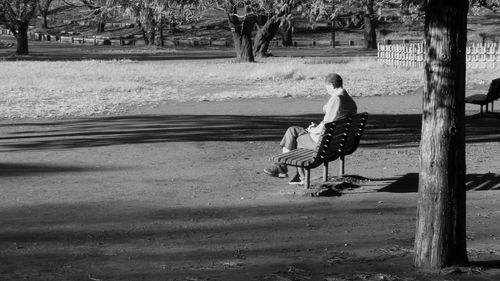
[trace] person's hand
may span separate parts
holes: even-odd
[[[311,122],[311,123],[307,129],[305,130],[308,131],[309,131],[313,129],[317,126],[315,123]]]

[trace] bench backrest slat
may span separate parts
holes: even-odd
[[[357,148],[359,144],[364,131],[368,115],[365,111],[364,113],[357,114],[352,116],[352,123],[348,135],[346,139],[344,148],[341,153],[343,157],[352,154]]]
[[[487,100],[489,101],[493,101],[500,98],[500,78],[499,78],[492,80],[487,94]]]
[[[339,157],[346,140],[351,125],[352,117],[347,117],[333,121],[335,122],[326,123],[322,133],[322,137],[318,143],[318,145],[316,149],[318,153],[315,158],[315,162],[319,165],[327,159],[335,159]]]

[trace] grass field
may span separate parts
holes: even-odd
[[[352,96],[366,96],[403,95],[422,85],[422,69],[396,68],[378,64],[374,58],[353,59],[341,58],[274,58],[262,62],[250,64],[235,63],[231,60],[166,61],[148,62],[140,62],[128,60],[111,61],[49,62],[3,62],[0,71],[0,106],[1,118],[46,118],[75,117],[116,114],[144,105],[153,105],[173,101],[215,101],[245,98],[298,97],[311,97],[324,95],[322,79],[328,72],[337,72],[344,77],[345,87]],[[490,70],[471,70],[468,74],[467,85],[488,83],[496,75]]]

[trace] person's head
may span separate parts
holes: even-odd
[[[332,88],[339,88],[343,87],[343,81],[340,75],[339,75],[335,73],[329,73],[325,78],[325,85],[328,86],[330,85],[334,87]]]

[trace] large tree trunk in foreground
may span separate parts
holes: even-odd
[[[28,45],[28,28],[29,22],[23,22],[18,25],[18,29],[12,31],[16,38],[17,43],[16,50],[16,55],[27,55],[29,54]]]
[[[466,244],[466,233],[465,144],[465,50],[466,44],[467,0],[428,0],[426,8],[425,37],[427,52],[423,106],[422,137],[420,147],[420,164],[421,164],[415,245],[415,266],[429,270],[467,263]]]
[[[258,24],[258,30],[255,39],[254,47],[255,57],[267,57],[270,55],[268,51],[270,43],[276,34],[279,28],[280,22],[276,17],[272,17],[267,19],[263,25]]]
[[[235,14],[230,14],[228,15],[230,27],[233,37],[234,45],[237,57],[238,60],[242,62],[254,62],[255,60],[253,52],[252,39],[252,31],[256,21],[256,17],[252,14],[248,14],[241,18]]]
[[[376,34],[375,28],[376,26],[375,16],[374,9],[374,0],[366,0],[365,4],[364,23],[365,27],[364,32],[364,47],[368,49],[377,49]]]

